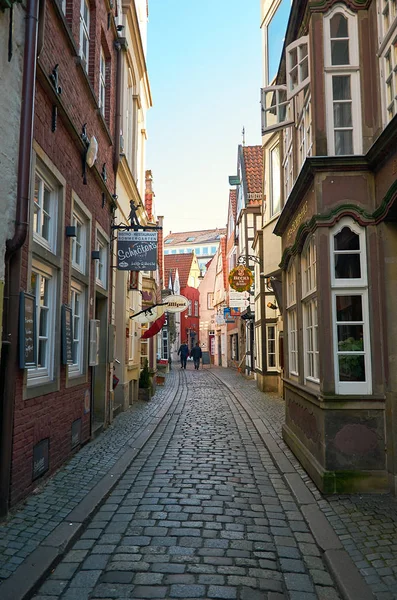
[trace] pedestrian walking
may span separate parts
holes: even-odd
[[[191,358],[192,356],[194,362],[194,366],[196,370],[199,370],[200,362],[201,357],[202,359],[202,351],[199,345],[199,343],[196,343],[195,347],[191,350]]]
[[[186,369],[186,365],[188,356],[189,354],[189,350],[187,342],[183,342],[180,347],[178,351],[178,355],[180,355],[181,368]]]

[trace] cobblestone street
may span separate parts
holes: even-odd
[[[149,404],[138,404],[117,418],[110,428],[80,452],[0,528],[1,600],[30,598],[35,585],[36,600],[83,600],[129,598],[218,598],[242,600],[336,600],[340,598],[390,600],[397,599],[397,502],[389,496],[323,498],[280,438],[284,407],[282,399],[259,392],[254,381],[248,381],[229,369],[207,369],[196,372],[190,364],[185,372],[175,367]]]

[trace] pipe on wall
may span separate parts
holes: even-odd
[[[22,247],[26,240],[29,226],[32,152],[36,72],[38,28],[40,4],[44,5],[43,0],[28,0],[26,11],[25,45],[23,69],[22,96],[17,184],[16,218],[14,236],[6,242],[5,267],[5,283],[3,317],[3,334],[0,381],[0,516],[8,513],[10,489],[12,453],[13,422],[17,360],[19,301]],[[41,14],[45,15],[41,7]]]

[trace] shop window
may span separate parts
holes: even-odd
[[[372,390],[368,297],[366,256],[365,247],[365,231],[350,218],[344,218],[331,232],[332,305],[333,315],[335,375],[335,384],[336,392],[340,394],[370,394]]]
[[[36,350],[37,354],[36,358],[37,366],[27,369],[27,386],[33,386],[52,381],[54,373],[55,347],[55,325],[56,303],[56,271],[45,264],[33,261],[30,283],[30,293],[34,295],[36,299],[36,316],[37,338],[38,341]]]
[[[298,337],[297,318],[296,295],[296,271],[295,262],[293,261],[290,266],[287,273],[287,315],[288,337],[289,370],[289,373],[296,376],[299,374],[298,359]]]

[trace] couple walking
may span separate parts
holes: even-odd
[[[195,369],[198,370],[200,365],[200,360],[202,357],[202,350],[197,342],[196,345],[191,349],[190,355],[193,359]],[[178,355],[180,355],[181,367],[182,368],[186,369],[186,365],[189,354],[189,349],[186,341],[181,345],[178,351]]]

